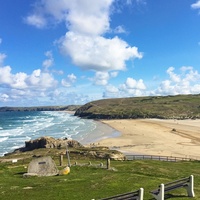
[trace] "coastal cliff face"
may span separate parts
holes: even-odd
[[[82,106],[76,110],[75,115],[83,118],[94,119],[127,119],[148,118],[171,119],[195,119],[200,118],[200,94],[196,95],[188,95],[166,96],[161,96],[139,97],[125,98],[107,99],[96,101],[91,102],[86,104]]]

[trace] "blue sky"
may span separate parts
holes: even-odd
[[[0,0],[0,106],[24,106],[57,105],[84,104],[90,101],[106,98],[131,97],[155,95],[200,94],[200,0],[194,0],[72,0],[5,0]]]

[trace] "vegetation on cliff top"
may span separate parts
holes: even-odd
[[[81,106],[75,105],[69,105],[67,106],[43,106],[27,107],[0,107],[0,112],[16,111],[74,111]]]
[[[193,119],[200,118],[200,94],[196,95],[188,95],[166,96],[157,96],[141,97],[123,98],[107,99],[95,101],[86,104],[77,109],[74,115],[85,118],[98,119],[125,119],[148,118],[173,119]]]

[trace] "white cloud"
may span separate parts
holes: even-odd
[[[6,54],[0,53],[0,67],[1,67],[3,63],[5,58],[6,58]]]
[[[46,72],[47,70],[48,72],[48,68],[52,66],[54,63],[54,61],[53,56],[51,51],[47,51],[45,54],[45,56],[48,58],[42,62],[44,63],[42,64]]]
[[[0,102],[7,102],[9,100],[9,96],[6,94],[1,94],[0,92]]]
[[[142,53],[139,53],[137,47],[133,47],[129,46],[126,42],[117,37],[111,39],[107,39],[103,37],[99,36],[92,37],[81,35],[71,32],[67,32],[65,38],[64,36],[60,42],[61,48],[63,53],[71,57],[74,64],[84,69],[91,70],[99,71],[122,70],[126,70],[126,61],[130,59],[138,58],[142,58]]]
[[[191,3],[191,8],[196,9],[200,9],[200,0],[198,0],[196,3],[192,4]]]
[[[96,72],[94,79],[94,83],[97,85],[107,85],[108,83],[108,81],[110,77],[108,72]]]
[[[44,97],[48,95],[49,91],[56,87],[57,83],[57,82],[50,73],[43,72],[39,69],[34,71],[29,75],[25,73],[21,72],[14,74],[13,75],[12,70],[10,66],[2,66],[4,67],[0,67],[0,101],[3,102],[22,101],[27,100],[32,101],[35,103],[38,98]]]
[[[184,66],[180,68],[180,74],[176,74],[173,72],[175,68],[171,67],[167,70],[168,76],[169,74],[169,79],[162,81],[159,87],[155,90],[150,93],[153,95],[167,95],[172,94],[170,95],[185,94],[195,94],[200,93],[200,75],[197,70],[194,70],[193,67],[189,66]]]
[[[119,89],[116,87],[112,85],[108,85],[107,87],[106,85],[106,91],[110,93],[115,93],[115,94],[119,92]]]
[[[107,85],[105,88],[105,92],[103,93],[103,97],[106,98],[110,98],[119,97],[119,89],[116,87],[112,85]]]
[[[142,58],[142,53],[139,53],[137,47],[131,47],[124,41],[118,37],[110,38],[105,38],[104,34],[110,31],[110,23],[111,7],[114,1],[114,0],[76,0],[70,1],[72,0],[41,0],[35,7],[33,14],[27,17],[27,21],[31,24],[39,28],[46,25],[47,22],[55,23],[64,22],[68,30],[65,35],[60,39],[58,43],[63,54],[70,57],[73,63],[83,69],[88,70],[100,71],[123,70],[126,68],[126,61],[137,58]],[[118,31],[124,31],[123,27],[118,25]]]
[[[34,14],[29,16],[25,19],[25,22],[30,25],[32,25],[38,28],[44,28],[47,24],[47,23],[44,17],[39,15]]]
[[[63,86],[67,87],[71,87],[74,82],[75,84],[75,82],[77,78],[73,73],[71,74],[69,74],[66,79],[62,79],[61,83],[62,83]]]
[[[126,31],[123,26],[118,26],[114,29],[114,33],[118,34],[121,33],[126,33]]]
[[[69,27],[68,27],[71,31],[83,34],[95,35],[99,35],[103,34],[109,30],[110,29],[109,18],[109,9],[113,1],[114,0],[96,0],[95,2],[91,0],[82,1],[78,0],[74,1],[69,9],[70,9],[70,11],[67,19],[69,23]],[[94,27],[95,24],[95,29]]]
[[[144,84],[142,79],[141,79],[138,81],[132,78],[127,78],[127,79],[124,85],[124,88],[128,89],[126,90],[132,89],[145,90],[146,88],[145,84]]]
[[[105,91],[103,95],[103,97],[107,97],[105,98],[112,97],[129,97],[138,96],[142,96],[146,95],[146,87],[142,79],[139,79],[138,81],[134,79],[129,77],[129,79],[128,77],[124,83],[119,85],[118,87],[111,85],[110,84],[105,87]]]
[[[114,78],[118,76],[118,72],[116,71],[112,72],[111,71],[110,75],[113,79]]]
[[[4,67],[0,67],[0,85],[7,85],[8,83],[8,85],[12,83],[13,79],[12,81],[11,68],[10,66],[6,66]]]
[[[176,82],[180,82],[180,76],[175,74],[173,71],[175,70],[173,69],[175,68],[172,67],[168,68],[167,73],[167,75],[168,73],[172,81]]]
[[[42,26],[46,26],[47,21],[55,19],[53,23],[66,22],[68,28],[72,31],[87,34],[94,34],[98,35],[104,33],[109,30],[109,9],[111,5],[114,0],[96,0],[95,2],[92,0],[72,0],[74,1],[68,0],[41,0],[35,7],[33,14],[28,16],[25,20],[31,25],[33,25],[40,29]],[[95,28],[93,27],[95,23]]]
[[[42,90],[40,91],[46,90],[50,88],[54,88],[56,86],[57,82],[50,73],[44,72],[42,72],[39,68],[38,70],[34,70],[32,74],[27,77],[26,82],[29,86],[29,87],[34,88],[37,90]]]
[[[127,82],[119,86],[120,94],[120,96],[127,97],[140,96],[144,96],[146,93],[145,89],[146,87],[143,82],[141,79],[138,83],[137,80],[135,84],[134,82],[134,86],[133,84],[131,88],[128,84],[127,86]]]

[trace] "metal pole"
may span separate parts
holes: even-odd
[[[68,147],[68,142],[66,145],[66,151],[68,162],[68,167],[71,167],[69,154]]]

